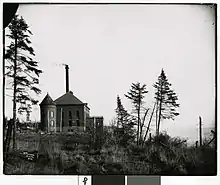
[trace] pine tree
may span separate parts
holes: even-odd
[[[169,89],[171,88],[171,84],[169,83],[165,73],[163,69],[162,69],[161,73],[158,78],[158,80],[153,86],[156,90],[155,96],[156,102],[156,107],[157,105],[156,112],[156,123],[157,127],[156,130],[156,134],[158,137],[161,121],[161,120],[166,119],[170,119],[174,120],[174,117],[178,116],[179,114],[176,110],[177,107],[179,107],[179,105],[177,102],[178,98],[176,94],[173,90]]]
[[[115,109],[117,117],[116,116],[117,120],[116,133],[117,138],[122,145],[125,146],[129,140],[134,138],[134,128],[135,124],[131,116],[124,107],[119,96],[117,96],[117,108]],[[119,131],[119,133],[123,133],[123,137],[121,134],[117,134],[117,131]]]
[[[141,109],[144,102],[143,99],[145,98],[145,94],[149,92],[147,91],[146,90],[146,84],[142,85],[138,82],[136,83],[132,83],[130,91],[125,94],[125,98],[126,97],[131,100],[134,107],[135,112],[137,115],[137,145],[139,145],[139,140],[141,139],[142,135],[141,117]]]
[[[9,34],[5,35],[10,39],[10,44],[7,48],[5,58],[8,63],[6,67],[6,71],[7,71],[6,75],[9,79],[13,79],[11,83],[13,88],[13,144],[13,148],[15,148],[15,143],[16,125],[17,109],[20,114],[26,112],[31,111],[32,105],[38,104],[38,101],[32,97],[34,92],[34,94],[40,94],[41,90],[35,85],[39,84],[39,76],[42,72],[42,70],[38,69],[38,62],[37,62],[31,58],[35,55],[33,48],[30,46],[31,42],[29,38],[32,34],[28,26],[23,17],[18,18],[18,15],[15,15],[8,27],[9,29]],[[17,104],[19,104],[18,110],[17,108]]]
[[[117,117],[117,127],[122,127],[126,133],[132,133],[133,131],[133,127],[135,126],[134,119],[132,117],[124,107],[119,96],[117,96],[117,107],[115,111],[116,111]]]
[[[115,109],[117,117],[117,127],[121,127],[124,128],[126,123],[127,123],[127,122],[129,118],[129,116],[128,112],[127,112],[122,104],[121,100],[119,96],[117,96],[117,108]]]

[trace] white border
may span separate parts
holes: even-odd
[[[214,3],[218,3],[220,1],[218,0],[193,0],[195,1],[189,0],[34,0],[36,1],[30,0],[3,0],[3,2],[11,2],[28,3],[34,2],[41,3],[163,3],[188,3],[192,4],[199,3],[210,3],[210,4]]]
[[[201,176],[183,176],[179,177],[175,176],[166,176],[162,177],[161,178],[161,185],[192,185],[215,185],[219,184],[218,181],[220,181],[220,178],[218,177]]]
[[[52,184],[54,185],[58,184],[69,185],[75,185],[74,181],[77,180],[77,176],[7,176],[2,174],[3,168],[2,162],[3,160],[1,151],[0,160],[0,179],[2,184],[6,184],[27,185],[31,184],[44,185]],[[135,0],[79,0],[42,0],[38,1],[24,0],[19,1],[17,0],[4,0],[0,2],[1,11],[2,9],[2,2],[11,2],[28,3],[33,2],[44,3],[216,3],[220,6],[219,0],[195,0],[192,2],[192,0],[172,0],[174,1],[168,0]],[[175,177],[169,176],[165,177],[161,177],[161,185],[183,185],[187,184],[200,185],[206,185],[204,184],[215,185],[220,184],[220,183],[216,183],[220,180],[219,175],[219,159],[218,162],[218,177],[204,177],[200,176],[200,177],[196,176],[186,177]],[[217,71],[217,79],[219,80],[219,52],[218,52]],[[2,105],[0,110],[1,124],[2,122]],[[0,138],[2,138],[2,125],[0,128]],[[217,30],[219,30],[219,19],[217,19]],[[0,57],[2,61],[2,49],[0,49]],[[1,12],[0,22],[2,26],[2,11]],[[127,185],[127,176],[125,176],[125,185]],[[2,34],[0,34],[0,41],[2,44]],[[2,84],[1,82],[0,90],[2,93]],[[2,103],[2,96],[0,99],[0,106]],[[220,147],[219,140],[218,136],[218,148]],[[0,69],[2,73],[2,65],[0,65]],[[0,142],[0,146],[2,149],[2,142]],[[219,12],[219,8],[217,8],[217,12]],[[218,109],[217,115],[219,115],[219,111]],[[218,127],[218,134],[219,130],[220,125]],[[217,41],[220,39],[217,37]],[[219,158],[219,152],[218,154],[218,160]],[[218,14],[217,18],[220,16]],[[219,102],[218,100],[217,106]]]

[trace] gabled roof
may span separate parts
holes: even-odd
[[[55,105],[55,103],[49,95],[48,92],[47,94],[40,104],[41,105]]]
[[[70,91],[68,92],[57,99],[55,101],[56,105],[79,105],[84,104],[85,106],[85,103],[84,103],[78,99],[78,98],[73,95],[72,91]]]

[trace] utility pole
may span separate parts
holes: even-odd
[[[200,116],[199,117],[199,135],[200,147],[202,146],[202,120]]]

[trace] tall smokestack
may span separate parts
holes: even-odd
[[[65,65],[66,73],[66,92],[69,92],[69,66],[67,65]]]

